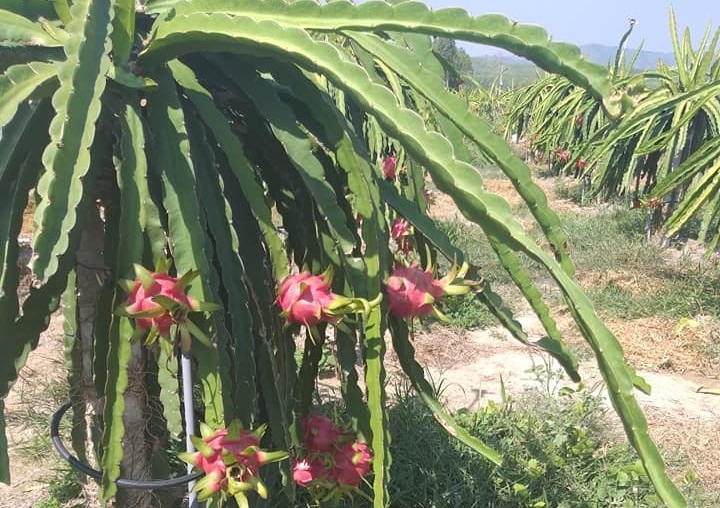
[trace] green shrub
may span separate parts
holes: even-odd
[[[572,392],[557,397],[544,390],[531,390],[516,399],[500,404],[492,402],[479,411],[462,410],[457,415],[462,426],[472,434],[482,438],[503,455],[504,463],[498,468],[451,438],[434,419],[421,400],[408,389],[400,389],[389,415],[392,460],[390,490],[391,508],[651,508],[663,506],[654,493],[650,481],[629,446],[615,444],[605,421],[607,411],[601,399],[588,391]],[[343,507],[369,508],[370,502],[357,497],[353,502],[348,501]],[[297,507],[310,508],[306,501],[300,501]]]
[[[492,507],[497,508],[538,507],[647,507],[662,506],[653,493],[652,487],[642,467],[627,445],[612,445],[601,423],[605,413],[598,398],[586,392],[575,393],[556,399],[545,392],[530,391],[512,403],[492,404],[477,412],[463,411],[458,414],[463,426],[474,435],[482,437],[505,457],[503,465],[497,468],[449,438],[424,408],[421,401],[409,395],[401,398],[391,412],[392,447],[393,457],[391,491],[392,506],[406,508]]]

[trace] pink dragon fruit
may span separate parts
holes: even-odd
[[[394,269],[386,283],[386,290],[390,312],[397,317],[406,318],[432,314],[434,310],[433,303],[444,294],[442,288],[429,271],[422,270],[416,263],[408,267],[400,265]]]
[[[305,459],[299,461],[295,460],[293,466],[293,479],[297,485],[303,487],[307,487],[309,483],[313,481],[314,479],[311,466],[307,460]]]
[[[334,462],[335,466],[333,474],[338,484],[342,487],[348,487],[357,488],[363,478],[368,472],[372,462],[372,456],[367,447],[364,443],[357,441],[347,441],[337,450],[334,456]]]
[[[317,413],[313,413],[303,419],[302,424],[304,441],[309,452],[325,452],[330,451],[343,435],[343,429],[336,427],[332,419],[324,415]]]
[[[446,276],[439,280],[434,279],[430,270],[422,270],[417,263],[408,266],[399,265],[395,268],[386,282],[386,290],[390,314],[400,318],[410,318],[427,315],[432,315],[444,321],[446,317],[433,306],[445,294],[456,295],[468,293],[473,283],[462,279],[467,274],[468,264],[463,264],[461,268],[454,267]]]
[[[210,340],[200,328],[187,318],[188,313],[219,310],[220,306],[207,302],[199,302],[187,295],[187,286],[199,275],[199,271],[191,271],[179,278],[170,276],[167,272],[170,266],[170,260],[161,260],[153,273],[136,263],[135,268],[136,277],[134,281],[122,280],[120,284],[128,294],[125,304],[115,310],[116,314],[135,319],[136,327],[132,340],[147,335],[146,344],[151,344],[158,336],[164,339],[163,343],[171,355],[175,337],[171,337],[171,329],[176,324],[184,352],[190,349],[191,337],[194,337],[207,346],[211,346]]]
[[[296,323],[311,327],[322,321],[330,322],[334,318],[330,307],[339,298],[331,292],[329,276],[313,275],[307,272],[302,272],[287,277],[281,284],[278,293],[278,302],[282,310],[282,314],[289,323]]]
[[[558,150],[557,153],[558,158],[564,163],[567,163],[570,157],[570,153],[568,150],[564,149],[565,150]]]
[[[148,331],[155,325],[161,337],[168,338],[173,320],[171,311],[158,303],[153,299],[160,295],[165,297],[190,310],[195,310],[197,306],[193,299],[187,296],[179,278],[171,277],[166,273],[150,272],[136,264],[136,279],[133,287],[128,296],[125,309],[128,316],[152,316],[150,317],[136,317],[136,323],[139,328]]]
[[[337,503],[345,495],[352,495],[358,488],[363,477],[369,472],[373,457],[366,444],[355,439],[353,433],[341,426],[335,424],[331,418],[320,414],[310,414],[302,420],[305,446],[308,456],[295,461],[293,467],[293,478],[296,484],[307,489],[316,501],[321,499],[326,500],[332,499]]]
[[[332,293],[330,289],[332,274],[332,266],[328,268],[322,275],[313,275],[306,271],[286,277],[280,285],[276,301],[282,310],[281,315],[290,323],[301,324],[311,328],[322,322],[337,323],[342,315],[363,312],[369,312],[371,308],[378,305],[382,299],[382,294],[379,294],[372,302],[362,298],[350,298]]]

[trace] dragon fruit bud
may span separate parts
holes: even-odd
[[[383,173],[386,180],[394,181],[396,179],[397,157],[394,155],[390,156],[386,156],[383,161]]]
[[[412,249],[412,245],[409,238],[412,234],[412,228],[406,220],[398,216],[393,222],[391,229],[391,237],[396,243],[398,250],[404,253],[410,252]]]

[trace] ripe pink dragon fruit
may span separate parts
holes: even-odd
[[[394,181],[396,178],[397,158],[394,154],[390,156],[386,156],[383,161],[383,169],[384,179]]]
[[[171,337],[171,330],[175,324],[183,351],[190,351],[192,336],[206,346],[212,346],[211,341],[200,328],[187,319],[188,313],[219,310],[221,306],[208,302],[199,302],[187,295],[187,286],[199,275],[199,271],[190,271],[179,278],[170,276],[167,272],[171,264],[170,260],[165,259],[159,261],[154,273],[139,265],[135,265],[136,280],[121,280],[120,284],[128,294],[125,304],[116,309],[115,314],[132,318],[136,321],[136,328],[131,340],[147,335],[146,344],[151,344],[159,337],[163,338],[162,344],[167,350],[168,355],[172,355],[175,337]]]
[[[293,462],[293,478],[296,484],[307,489],[316,501],[332,499],[338,501],[345,495],[352,495],[357,490],[362,479],[369,471],[372,463],[372,455],[366,444],[357,440],[352,432],[342,426],[336,425],[332,419],[320,414],[310,414],[302,420],[305,447],[309,455]]]
[[[561,150],[557,152],[558,157],[563,163],[567,163],[570,157],[570,152],[567,150]]]
[[[333,473],[338,484],[342,487],[350,487],[357,488],[363,477],[368,473],[372,460],[372,456],[367,447],[364,443],[357,441],[347,441],[337,450],[334,456],[335,467]]]
[[[317,413],[313,413],[303,419],[302,424],[304,441],[309,452],[325,452],[330,451],[343,435],[344,430],[336,426],[332,419],[324,415]]]
[[[282,310],[282,314],[289,323],[296,323],[311,327],[322,321],[331,322],[333,318],[331,307],[339,297],[330,291],[330,278],[328,274],[323,276],[313,275],[308,272],[302,272],[287,277],[280,285],[277,300]]]
[[[305,459],[299,461],[295,460],[293,466],[293,479],[297,485],[303,487],[307,487],[309,483],[314,480],[311,467],[309,462]]]
[[[207,437],[203,441],[205,446],[195,444],[201,450],[191,454],[181,454],[181,458],[203,471],[205,475],[199,488],[200,492],[200,496],[203,500],[222,490],[226,489],[228,485],[227,472],[227,466],[223,457],[222,438],[222,434],[219,430],[218,432]]]
[[[259,437],[255,433],[242,429],[235,429],[233,436],[228,429],[219,429],[210,440],[206,439],[206,442],[211,446],[215,446],[228,452],[234,457],[238,465],[242,466],[240,475],[244,481],[251,476],[257,476],[259,469],[265,461],[263,452],[259,449],[260,441]]]
[[[442,320],[446,320],[445,316],[434,307],[434,303],[444,295],[458,295],[468,293],[473,282],[463,280],[469,267],[465,262],[460,268],[454,267],[446,276],[439,280],[434,279],[430,270],[422,270],[417,263],[408,266],[399,265],[395,268],[386,282],[386,291],[390,313],[399,318],[411,318],[431,314]]]
[[[152,317],[137,317],[136,322],[138,327],[148,332],[154,325],[162,338],[169,338],[170,328],[173,323],[173,317],[170,310],[157,303],[154,298],[160,295],[170,299],[188,310],[195,310],[197,306],[194,300],[185,293],[185,289],[179,278],[169,276],[166,272],[150,272],[136,264],[136,274],[138,275],[126,301],[125,311],[129,317],[146,315]]]
[[[280,285],[276,301],[282,310],[280,315],[286,319],[288,323],[302,324],[309,328],[316,326],[319,322],[327,322],[336,325],[342,316],[346,314],[369,312],[371,308],[379,305],[382,299],[382,293],[378,294],[372,301],[357,297],[350,298],[332,293],[330,289],[332,274],[332,265],[321,275],[313,275],[306,271],[286,277]]]
[[[397,317],[408,318],[432,314],[434,310],[433,303],[442,296],[443,292],[442,286],[435,280],[430,272],[420,269],[416,263],[408,267],[400,265],[394,269],[386,283],[386,290],[390,312]]]
[[[259,470],[262,465],[284,459],[288,455],[284,452],[266,452],[258,447],[265,429],[264,425],[254,431],[243,430],[238,421],[233,421],[228,428],[222,428],[214,431],[201,422],[201,432],[203,437],[192,436],[191,440],[198,451],[194,453],[181,453],[178,457],[203,471],[206,475],[196,483],[195,489],[198,493],[198,501],[204,501],[217,495],[223,500],[228,496],[235,497],[241,505],[247,491],[254,490],[264,499],[267,495],[267,490],[259,475]]]

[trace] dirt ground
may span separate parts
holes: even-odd
[[[64,365],[62,317],[58,314],[54,317],[48,330],[42,335],[37,348],[32,352],[28,362],[5,400],[6,409],[8,444],[10,460],[12,485],[8,487],[0,482],[0,508],[25,508],[34,507],[37,502],[48,497],[49,488],[48,479],[53,476],[44,471],[53,470],[61,463],[54,457],[38,457],[36,453],[38,448],[46,448],[49,443],[49,421],[46,429],[42,429],[35,420],[38,413],[49,414],[54,411],[58,402],[50,391],[51,387],[60,385],[65,374]]]
[[[697,343],[704,341],[717,324],[700,316],[681,330],[675,320],[655,317],[632,320],[608,320],[608,324],[623,345],[627,359],[653,387],[652,395],[636,394],[645,411],[651,432],[668,458],[671,474],[679,481],[689,469],[696,474],[702,484],[716,491],[720,481],[720,396],[702,393],[698,389],[720,386],[720,366],[698,352]],[[453,408],[476,407],[489,399],[500,400],[502,382],[509,395],[540,384],[551,390],[571,383],[560,376],[558,366],[536,350],[516,342],[502,329],[497,327],[465,333],[434,326],[430,331],[415,335],[414,343],[419,359],[427,365],[434,380],[442,381],[447,404]],[[45,333],[6,401],[11,465],[14,482],[12,488],[0,484],[0,508],[31,507],[39,500],[47,497],[48,485],[38,481],[38,471],[58,462],[44,457],[28,458],[25,449],[36,437],[22,421],[23,405],[29,403],[52,404],[51,397],[42,392],[49,379],[62,376],[62,319],[58,315]],[[434,216],[447,218],[459,216],[449,196],[435,194],[431,212]],[[586,386],[593,386],[602,379],[590,355],[585,353],[581,368]],[[570,319],[560,314],[558,322],[569,342],[583,351],[582,340],[570,323]],[[520,314],[519,319],[532,339],[542,337],[542,330],[534,316]],[[505,180],[486,180],[486,187],[507,196],[513,195],[509,184]],[[567,201],[554,200],[553,207],[572,210],[575,205]],[[392,374],[398,371],[391,353],[387,361]],[[540,181],[550,195],[549,180]]]

